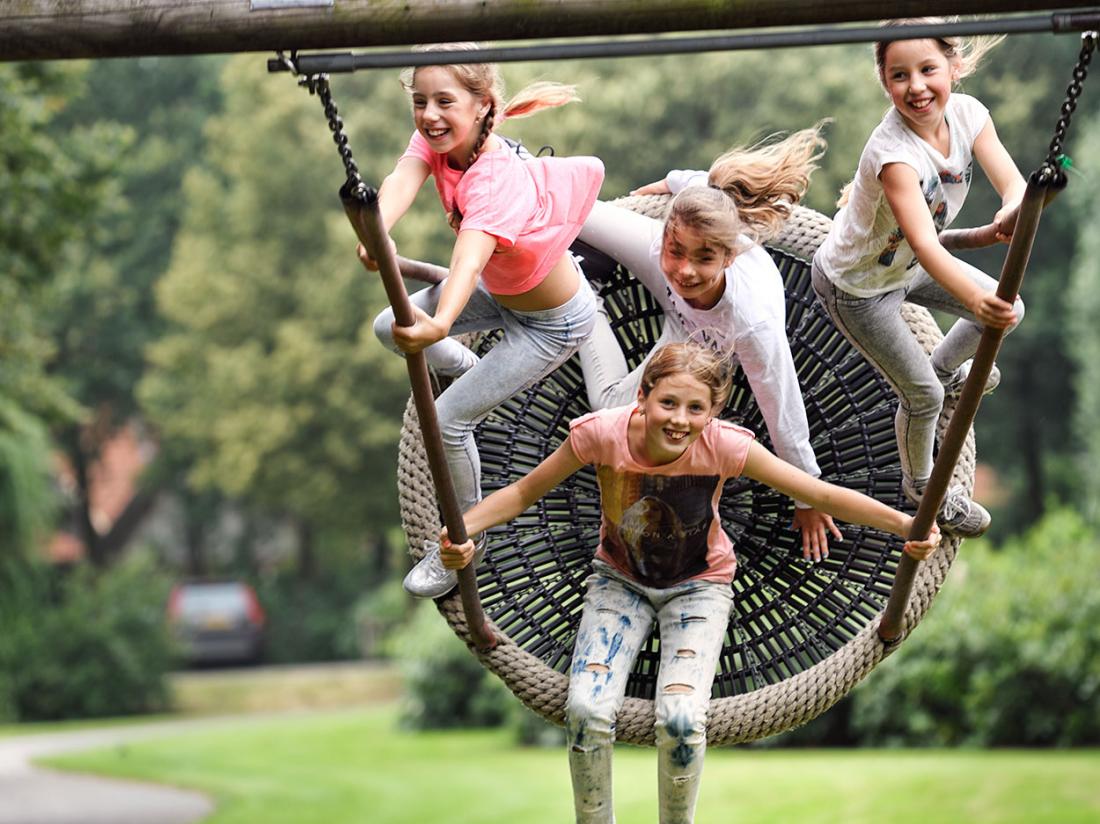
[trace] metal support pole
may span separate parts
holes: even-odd
[[[469,538],[444,454],[426,359],[423,352],[405,355],[414,400],[430,468],[444,522],[452,541],[461,544]],[[398,325],[411,327],[415,321],[413,310],[399,272],[398,261],[387,242],[378,206],[377,190],[349,180],[340,190],[341,201],[359,239],[379,263],[379,270]],[[469,631],[477,649],[482,652],[492,650],[499,641],[484,615],[477,588],[475,566],[472,562],[458,572],[460,595]]]
[[[983,394],[985,383],[991,371],[1005,330],[986,328],[983,332],[970,371],[940,447],[926,488],[910,529],[908,540],[922,540],[929,532],[943,501],[958,458],[974,419]],[[1043,207],[1051,184],[1036,174],[1029,179],[1000,277],[996,295],[1011,304],[1015,301],[1022,281]],[[900,560],[887,606],[876,633],[889,649],[901,642],[902,621],[910,596],[918,562],[904,553]]]

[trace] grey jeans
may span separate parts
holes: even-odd
[[[587,581],[584,607],[573,654],[566,711],[570,767],[577,824],[609,824],[614,821],[612,798],[612,756],[616,717],[623,702],[628,676],[655,619],[659,624],[661,656],[655,698],[655,728],[658,757],[658,784],[661,824],[688,824],[693,821],[706,746],[706,718],[712,685],[734,598],[730,585],[703,581],[687,581],[668,588],[650,588],[626,578],[610,567],[597,561]]]
[[[581,276],[577,293],[560,307],[535,311],[514,311],[501,306],[480,282],[450,331],[454,334],[502,329],[504,335],[482,359],[466,346],[449,336],[425,349],[427,363],[440,374],[457,378],[436,400],[442,440],[460,506],[464,512],[481,499],[480,461],[473,432],[476,426],[501,403],[541,379],[565,362],[577,349],[582,339],[592,331],[596,312],[595,298],[586,280]],[[374,333],[384,345],[398,353],[392,334],[393,310],[387,307],[374,321]],[[435,314],[443,284],[438,284],[410,295],[412,302],[430,314]]]
[[[812,269],[812,283],[816,294],[835,325],[892,386],[900,401],[895,420],[895,428],[903,473],[909,482],[920,489],[931,473],[936,424],[944,401],[944,385],[965,361],[975,354],[983,329],[970,311],[921,268],[905,288],[866,298],[853,296],[836,287],[823,272],[815,258]],[[902,318],[899,309],[904,301],[959,316],[929,357]],[[995,292],[997,281],[962,261],[958,261],[964,273],[984,291]],[[1018,324],[1024,314],[1024,302],[1018,297],[1014,305]]]

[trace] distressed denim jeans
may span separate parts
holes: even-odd
[[[706,745],[706,719],[712,685],[734,597],[730,585],[692,580],[664,589],[642,586],[597,560],[586,583],[587,591],[573,656],[566,711],[570,767],[577,824],[608,824],[614,821],[612,787],[612,758],[616,717],[624,699],[628,676],[655,619],[659,624],[661,654],[655,700],[660,824],[687,824],[693,820]]]
[[[460,506],[464,512],[481,500],[480,461],[473,432],[478,424],[503,402],[538,381],[565,362],[577,349],[582,339],[592,331],[596,312],[595,298],[587,281],[581,276],[577,293],[562,305],[553,309],[521,312],[502,307],[480,282],[450,331],[455,334],[503,329],[503,338],[482,358],[450,336],[425,349],[426,360],[439,374],[457,378],[436,400],[437,413],[445,452]],[[374,321],[374,333],[384,345],[398,353],[392,334],[393,310],[387,307]],[[435,314],[443,284],[438,284],[410,295],[411,301],[429,314]]]
[[[864,299],[846,293],[831,282],[815,260],[812,269],[812,286],[826,312],[838,329],[884,377],[898,395],[899,405],[895,418],[895,428],[902,471],[919,489],[928,478],[932,469],[935,429],[944,401],[943,379],[948,378],[976,352],[983,329],[968,309],[921,268],[906,287]],[[900,315],[901,304],[906,301],[959,317],[929,357]],[[963,261],[957,261],[967,277],[985,291],[996,291],[997,281]],[[1018,324],[1024,316],[1024,303],[1018,297],[1014,305]]]

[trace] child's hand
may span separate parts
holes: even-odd
[[[1010,242],[1014,231],[1019,208],[1021,204],[1019,200],[1005,205],[994,215],[993,222],[997,228],[996,237],[998,241],[1006,243]]]
[[[670,194],[670,190],[666,180],[662,180],[647,184],[629,192],[630,195],[649,195]]]
[[[981,292],[971,309],[976,319],[981,325],[996,329],[1006,329],[1015,323],[1017,319],[1013,305],[999,298],[992,292]]]
[[[357,246],[357,255],[364,266],[370,271],[378,271],[380,265],[377,260],[371,257],[365,246],[361,242]],[[391,251],[396,255],[396,247],[392,239],[387,234],[386,240]]]
[[[392,332],[396,346],[404,352],[410,354],[414,354],[447,337],[450,328],[445,326],[418,306],[412,305],[416,320],[413,326],[401,326],[395,323],[392,327]]]
[[[903,551],[908,555],[916,560],[921,561],[925,560],[931,556],[936,550],[940,543],[941,537],[940,529],[936,523],[933,523],[928,536],[924,541],[907,541],[903,547]]]
[[[455,545],[449,539],[446,527],[440,531],[440,558],[445,568],[456,570],[466,567],[474,557],[475,547],[473,540],[468,540],[464,543]]]
[[[830,532],[838,541],[844,537],[836,526],[831,516],[812,508],[800,508],[796,507],[794,513],[792,524],[794,528],[800,531],[804,559],[819,562],[823,559],[828,557],[828,536]]]

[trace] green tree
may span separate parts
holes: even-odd
[[[90,511],[89,471],[107,441],[138,412],[134,390],[144,368],[144,347],[162,332],[163,323],[155,311],[153,285],[167,268],[169,251],[183,207],[176,195],[184,172],[202,144],[202,125],[220,103],[215,81],[219,60],[210,58],[174,60],[147,58],[138,60],[100,61],[89,65],[83,93],[73,99],[59,119],[58,128],[77,131],[94,126],[119,130],[125,141],[125,158],[114,167],[106,206],[71,261],[58,272],[47,317],[56,347],[50,370],[62,380],[69,393],[91,411],[88,417],[56,427],[57,441],[66,454],[75,479],[71,517],[91,559],[101,566],[117,555],[151,508],[160,484],[173,482],[173,472],[156,473],[157,484],[146,483],[108,528],[96,527]]]
[[[28,524],[42,525],[51,495],[47,473],[45,425],[79,420],[82,410],[48,369],[57,348],[45,319],[59,288],[58,273],[77,260],[81,239],[91,230],[109,194],[109,184],[124,136],[111,126],[92,125],[73,129],[58,128],[68,103],[80,91],[84,68],[76,64],[19,64],[0,67],[0,245],[0,437],[7,445],[0,452],[0,509],[5,515],[3,550],[29,542]]]
[[[207,148],[183,181],[183,222],[174,244],[169,269],[157,286],[158,306],[169,324],[168,332],[148,348],[150,368],[140,386],[141,403],[167,445],[190,458],[189,483],[295,519],[299,526],[306,568],[315,535],[323,531],[379,533],[396,519],[394,484],[397,434],[406,391],[403,363],[374,341],[370,319],[386,302],[379,281],[362,269],[354,255],[355,239],[335,196],[342,177],[318,103],[288,82],[270,77],[253,57],[228,60],[221,78],[226,111],[206,123]]]

